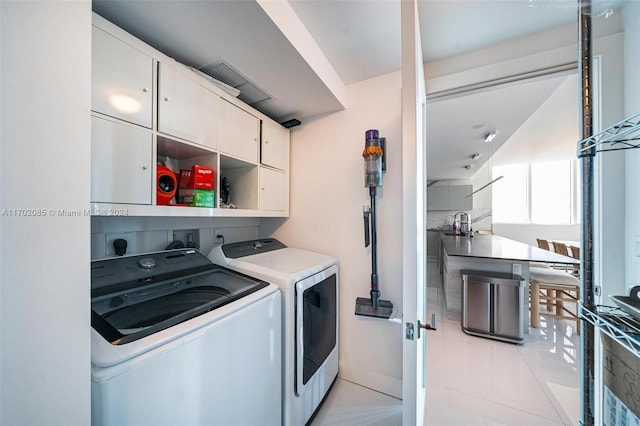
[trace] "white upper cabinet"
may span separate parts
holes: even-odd
[[[220,107],[220,111],[219,148],[220,152],[251,163],[256,164],[258,159],[258,147],[259,119],[225,100],[221,98]]]
[[[471,210],[473,207],[473,196],[468,197],[473,191],[473,185],[454,185],[449,187],[449,208],[452,210],[456,210],[460,211],[465,210]]]
[[[259,194],[259,210],[266,211],[280,211],[284,212],[288,211],[289,195],[288,174],[280,171],[260,167],[259,176],[260,189]]]
[[[137,204],[148,205],[152,203],[152,174],[155,162],[152,161],[153,136],[150,130],[120,122],[112,121],[92,116],[91,121],[91,202]]]
[[[473,185],[452,185],[450,186],[432,186],[427,188],[427,210],[453,211],[454,210],[458,211],[471,210],[473,207],[473,196],[467,197],[473,190]]]
[[[92,110],[148,128],[152,128],[153,84],[153,59],[149,56],[95,26],[92,29]]]
[[[185,75],[166,63],[160,63],[159,70],[158,123],[158,131],[167,134],[216,149],[218,145],[218,120],[219,96]]]
[[[125,206],[131,216],[256,217],[286,217],[289,213],[289,131],[265,115],[222,91],[206,78],[192,71],[94,13],[92,56],[91,203],[100,204],[104,212]],[[200,208],[157,204],[157,162],[170,158],[175,169],[189,169],[196,164],[214,169],[215,177],[214,188],[218,197],[223,175],[230,188],[229,202],[237,208]]]
[[[274,122],[263,120],[262,125],[261,154],[261,163],[281,170],[287,171],[289,167],[289,154],[290,134],[289,130]]]
[[[449,210],[449,197],[448,186],[433,186],[427,188],[427,210]]]

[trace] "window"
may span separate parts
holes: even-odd
[[[506,223],[566,224],[577,223],[576,214],[576,195],[577,182],[575,161],[566,160],[492,167],[494,177],[505,176],[492,185],[493,222]]]
[[[537,163],[531,164],[531,222],[539,224],[571,224],[571,168],[568,161],[555,161],[557,162]]]
[[[517,165],[499,166],[493,167],[493,177],[505,176],[504,177],[492,185],[493,222],[505,223],[528,223],[528,195],[527,172],[527,164],[515,164]]]

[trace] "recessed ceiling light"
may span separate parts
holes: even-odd
[[[473,159],[474,161],[479,159],[481,155],[480,153],[474,153],[471,157],[472,161]]]
[[[490,143],[496,136],[496,132],[494,131],[490,131],[485,135],[484,142],[486,143]]]
[[[464,166],[464,169],[469,170],[473,167],[472,166],[471,164],[468,164]]]

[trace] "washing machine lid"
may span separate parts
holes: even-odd
[[[92,262],[92,326],[101,336],[114,345],[124,344],[153,334],[230,303],[267,286],[266,282],[235,272],[213,263],[196,250],[174,250],[143,255],[115,258]]]

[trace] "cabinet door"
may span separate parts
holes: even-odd
[[[471,210],[472,206],[473,196],[467,197],[472,191],[472,185],[454,185],[449,187],[449,210]]]
[[[289,195],[288,175],[282,172],[261,167],[259,174],[260,189],[259,196],[259,210],[280,211],[288,211]]]
[[[117,118],[149,128],[152,128],[153,70],[153,62],[152,58],[102,30],[96,27],[92,27],[92,110]]]
[[[257,118],[225,100],[221,98],[220,105],[220,151],[225,154],[253,163],[257,163],[258,147],[258,139],[259,121]]]
[[[217,149],[218,141],[218,119],[219,97],[187,76],[182,72],[173,68],[169,65],[161,63],[159,69],[158,125],[158,131],[166,134],[175,136],[186,140]]]
[[[433,186],[427,188],[427,210],[449,210],[449,192],[447,186]]]
[[[142,204],[151,204],[153,187],[152,180],[152,133],[142,128],[110,121],[92,116],[91,141],[91,202]]]
[[[261,163],[287,172],[289,163],[289,145],[290,137],[289,130],[283,127],[278,123],[267,120],[263,120],[262,124],[261,147]]]

